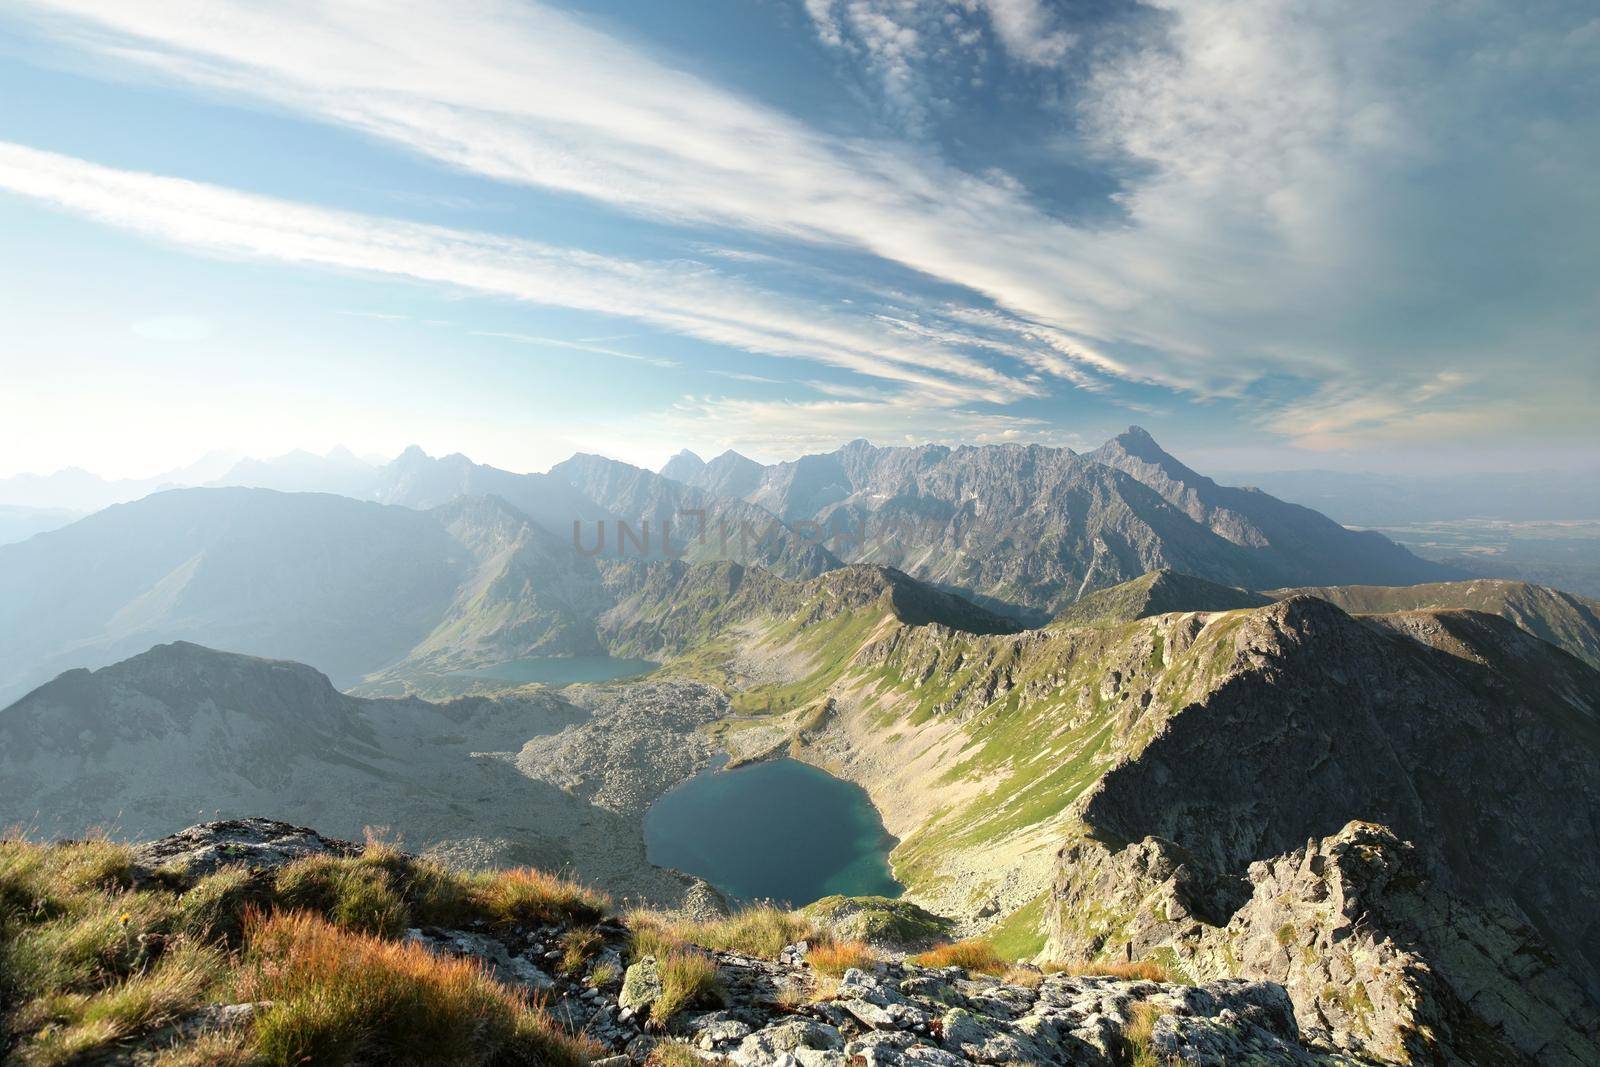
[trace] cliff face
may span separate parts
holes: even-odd
[[[1470,1059],[1467,1050],[1493,1037],[1518,1057],[1576,1063],[1599,1036],[1589,1020],[1600,985],[1600,863],[1592,846],[1600,832],[1600,679],[1582,663],[1491,615],[1421,612],[1357,622],[1323,601],[1299,598],[1243,616],[1230,640],[1235,657],[1208,692],[1160,724],[1150,742],[1106,773],[1079,805],[1085,838],[1063,852],[1052,894],[1051,939],[1066,954],[1173,952],[1200,976],[1246,972],[1288,981],[1303,1026],[1328,1030],[1336,1043],[1402,1060],[1424,1058],[1435,1048]],[[1152,848],[1167,857],[1166,865],[1147,862]],[[1369,942],[1343,944],[1353,930]],[[1350,819],[1374,825],[1346,830]]]
[[[859,640],[846,670],[812,676],[830,711],[820,723],[799,719],[791,750],[866,786],[899,839],[893,866],[914,897],[980,928],[985,912],[1007,917],[997,932],[1022,944],[1037,923],[1049,958],[1164,958],[1198,978],[1268,976],[1287,984],[1302,1025],[1338,1047],[1404,1062],[1477,1061],[1492,1047],[1509,1062],[1580,1062],[1600,1048],[1600,923],[1600,673],[1497,616],[1467,611],[1422,611],[1359,617],[1304,595],[1249,610],[1192,612],[983,638],[935,626],[880,626]],[[1032,866],[1044,848],[1058,853],[1053,873]],[[819,645],[811,660],[829,663],[844,652]]]

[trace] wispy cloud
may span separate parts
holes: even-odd
[[[619,259],[527,241],[321,209],[174,178],[118,170],[17,145],[0,143],[0,187],[125,229],[210,252],[408,277],[535,303],[592,311],[644,322],[669,331],[744,351],[824,365],[915,389],[928,403],[1007,402],[1038,393],[1036,386],[955,349],[961,336],[950,334],[948,344],[911,337],[868,314],[827,313],[805,302],[756,289],[701,265],[679,260],[662,263]],[[570,344],[543,338],[522,338],[544,344]]]
[[[1307,0],[1151,0],[1141,37],[1085,49],[1055,8],[1035,0],[973,0],[947,19],[913,0],[806,0],[821,39],[872,64],[887,93],[924,107],[945,89],[918,64],[950,47],[976,49],[974,18],[1014,61],[1038,70],[1072,64],[1079,93],[1059,98],[1076,146],[1118,178],[1116,224],[1075,224],[1013,177],[960,170],[926,143],[865,141],[823,132],[549,6],[479,0],[470,9],[410,0],[373,7],[210,0],[20,0],[50,32],[207,90],[244,95],[366,133],[487,179],[571,193],[639,217],[864,252],[970,295],[961,311],[856,315],[764,291],[711,270],[628,263],[516,242],[360,219],[308,238],[292,211],[285,230],[225,216],[195,227],[170,217],[154,228],[170,239],[244,251],[411,276],[604,311],[737,348],[828,364],[914,389],[943,411],[1119,381],[1151,383],[1201,397],[1288,396],[1261,406],[1260,425],[1292,435],[1294,416],[1321,408],[1326,433],[1387,426],[1337,398],[1405,391],[1444,372],[1463,370],[1484,383],[1471,399],[1535,429],[1526,411],[1575,409],[1571,379],[1592,380],[1595,282],[1600,269],[1600,133],[1592,96],[1600,90],[1599,25],[1585,0],[1551,0],[1538,6],[1416,5],[1364,0],[1335,9]],[[102,211],[120,222],[155,207],[136,199]],[[1547,373],[1517,374],[1515,362],[1534,355]],[[938,333],[978,335],[959,350]]]
[[[390,4],[380,17],[363,7],[262,5],[231,0],[177,0],[152,5],[116,0],[26,0],[32,9],[81,18],[103,53],[217,90],[246,94],[404,144],[415,151],[490,178],[578,194],[660,220],[728,226],[771,235],[861,249],[996,301],[1011,312],[1061,331],[1106,339],[1121,335],[1118,319],[1139,297],[1108,264],[1093,263],[1084,246],[1088,236],[1044,214],[1012,182],[968,174],[911,145],[855,142],[824,136],[785,114],[749,101],[592,29],[565,13],[533,4],[478,3],[469,19],[458,10],[420,2]]]
[[[572,341],[513,332],[483,331],[471,331],[473,336],[502,339],[539,347],[553,347],[609,356],[630,361],[639,362],[663,368],[676,368],[683,364],[674,360],[637,354],[585,341]]]

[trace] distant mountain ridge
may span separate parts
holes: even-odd
[[[731,452],[743,473],[739,486],[750,484],[758,467],[761,479],[742,496],[790,524],[814,523],[835,540],[841,559],[894,566],[922,579],[1040,619],[1086,594],[1165,567],[1231,586],[1258,588],[1310,582],[1281,576],[1319,574],[1318,583],[1439,581],[1462,576],[1416,556],[1378,534],[1347,530],[1323,516],[1256,491],[1219,486],[1170,457],[1144,430],[1135,427],[1087,455],[1039,445],[878,447],[859,439],[836,450],[762,468]],[[711,465],[683,453],[668,465],[692,485],[709,485]],[[836,537],[840,530],[856,533],[856,543]]]

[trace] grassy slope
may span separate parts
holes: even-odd
[[[890,855],[895,874],[914,894],[938,896],[955,854],[1036,839],[1057,842],[1078,833],[1072,807],[1116,762],[1134,757],[1168,718],[1214,681],[1235,655],[1229,638],[1240,612],[1185,621],[1179,616],[1016,635],[980,636],[937,627],[909,627],[879,604],[808,623],[814,604],[806,604],[791,615],[750,624],[739,638],[725,633],[667,667],[726,684],[736,673],[728,666],[752,646],[783,650],[789,662],[810,665],[793,678],[745,686],[733,695],[736,712],[794,732],[820,727],[815,711],[831,695],[891,753],[900,739],[914,744],[920,728],[936,719],[960,722],[958,751],[924,787],[933,794],[961,797],[934,810]],[[1038,951],[1040,928],[1023,914],[1000,926],[1002,944],[1017,957]]]

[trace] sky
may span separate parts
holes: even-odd
[[[1135,422],[1198,467],[1408,470],[1594,466],[1600,454],[1600,13],[1590,0],[1319,3],[1315,0],[692,0],[555,4],[519,0],[10,0],[0,16],[0,476],[78,466],[115,477],[152,475],[219,448],[268,457],[297,448],[391,455],[412,443],[517,470],[540,470],[581,449],[655,467],[680,447],[780,460],[866,436],[878,444],[1029,441],[1087,449]]]

